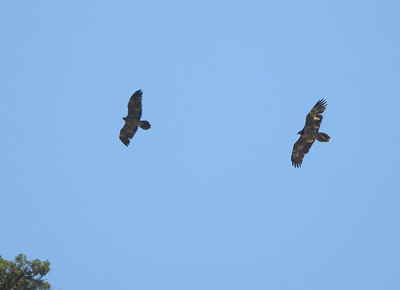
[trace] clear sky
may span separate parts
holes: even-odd
[[[118,289],[157,290],[290,290],[396,290],[400,289],[400,215],[399,164],[400,48],[399,1],[160,1],[77,1],[26,1],[2,0],[0,4],[1,56],[0,116],[1,140],[0,185],[0,255],[8,260],[23,252],[30,259],[49,259],[52,269],[46,277],[56,290]],[[299,170],[291,166],[290,153],[308,112],[320,97],[329,103],[320,129],[332,137],[331,143],[315,143]],[[130,95],[137,89],[143,89],[143,117],[152,123],[151,131],[139,130],[127,149],[118,138]]]

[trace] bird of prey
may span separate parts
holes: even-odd
[[[323,118],[321,114],[325,111],[327,104],[325,100],[321,98],[314,106],[311,110],[306,117],[305,125],[303,129],[297,133],[301,135],[294,145],[293,148],[291,157],[292,165],[297,168],[301,167],[304,155],[308,153],[316,138],[320,142],[329,142],[331,138],[325,133],[319,132],[320,125]]]
[[[120,131],[120,135],[119,137],[123,144],[127,146],[129,145],[130,141],[136,132],[139,127],[145,130],[149,130],[151,126],[148,121],[141,120],[142,110],[142,90],[137,90],[131,97],[128,104],[128,115],[122,118],[126,123]]]

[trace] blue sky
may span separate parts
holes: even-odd
[[[30,258],[48,259],[53,267],[47,278],[55,289],[222,290],[301,289],[310,290],[399,289],[400,251],[398,168],[400,134],[398,128],[400,77],[399,3],[395,1],[63,1],[18,1],[4,0],[0,2],[1,52],[0,123],[2,133],[0,173],[1,234],[0,255],[8,260],[23,252]],[[332,137],[331,143],[314,144],[300,169],[291,167],[290,154],[307,113],[320,97],[328,101],[321,129]],[[137,132],[129,148],[125,147],[118,138],[129,98],[136,89],[144,89],[143,118],[151,122],[152,130]]]

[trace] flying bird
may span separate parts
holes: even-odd
[[[148,121],[141,120],[142,110],[142,90],[137,90],[131,97],[128,104],[128,115],[122,118],[126,123],[120,131],[120,135],[119,137],[123,144],[127,146],[129,145],[130,141],[136,132],[139,127],[145,130],[149,130],[151,126]]]
[[[329,142],[331,138],[325,133],[319,132],[319,130],[323,117],[321,114],[326,110],[327,104],[325,100],[321,98],[314,106],[311,110],[306,117],[305,125],[303,129],[297,133],[301,135],[294,145],[293,148],[291,157],[292,165],[297,168],[301,167],[304,155],[308,153],[311,147],[315,140],[317,140],[320,142]]]

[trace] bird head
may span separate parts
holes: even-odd
[[[304,129],[303,129],[296,134],[298,134],[303,135],[304,133]]]
[[[126,117],[121,116],[123,117],[121,118],[125,121],[126,121]]]

